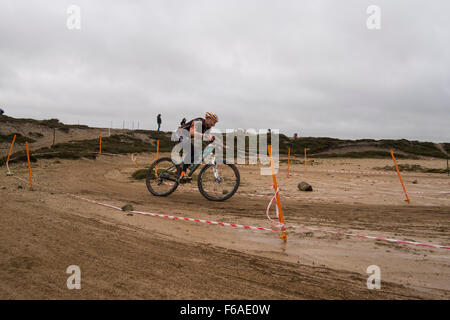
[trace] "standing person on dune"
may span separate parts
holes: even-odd
[[[157,120],[158,128],[157,130],[159,133],[161,125],[162,121],[161,118],[161,114],[158,114],[157,116]]]

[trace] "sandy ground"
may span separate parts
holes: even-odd
[[[121,207],[129,202],[138,210],[186,217],[270,227],[264,212],[270,200],[272,177],[260,175],[260,166],[239,166],[242,182],[237,195],[222,203],[210,202],[201,196],[194,183],[182,186],[169,197],[154,197],[147,190],[144,181],[133,181],[130,177],[136,167],[127,156],[110,157],[102,156],[96,160],[41,160],[32,166],[35,189],[29,192],[26,182],[1,174],[0,179],[0,299],[119,298],[146,299],[448,299],[450,295],[450,251],[376,241],[289,228],[287,244],[282,243],[277,232],[254,231],[137,215],[131,215],[69,197],[68,192]],[[450,178],[442,174],[402,174],[412,203],[404,203],[405,196],[396,175],[365,172],[393,163],[382,160],[315,159],[312,166],[292,165],[288,179],[286,164],[281,165],[278,177],[286,220],[289,225],[306,226],[450,246]],[[82,273],[82,290],[68,290],[66,268],[70,265],[79,265]],[[366,268],[375,264],[381,268],[381,290],[368,290]],[[401,160],[400,163],[415,163],[427,167],[443,167],[442,160]],[[28,180],[25,164],[13,164],[12,169],[16,177]],[[138,155],[139,168],[143,168],[154,160],[154,154]],[[299,192],[296,185],[301,181],[307,181],[314,187],[314,192]]]

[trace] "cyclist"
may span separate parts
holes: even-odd
[[[194,142],[193,140],[195,136],[199,137],[203,142],[203,137],[206,131],[210,129],[215,126],[218,121],[218,116],[213,113],[207,112],[204,118],[199,117],[185,123],[181,128],[189,131],[191,148],[190,162],[186,160],[188,160],[188,155],[186,155],[183,164],[180,179],[185,182],[192,180],[192,177],[186,176],[186,171],[190,164],[194,163]],[[210,141],[212,141],[214,137],[210,136]],[[195,130],[200,129],[201,127],[201,132]]]

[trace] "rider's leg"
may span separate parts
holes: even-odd
[[[190,152],[191,150],[190,158],[190,162],[189,159],[189,154],[185,155],[185,157],[183,161],[182,171],[181,176],[185,175],[186,173],[187,168],[192,164],[194,163],[194,145],[195,144],[191,143]]]

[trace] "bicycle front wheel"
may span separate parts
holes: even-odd
[[[202,169],[198,178],[198,187],[201,194],[210,201],[223,201],[228,199],[236,193],[240,183],[240,175],[236,166],[232,164],[207,164]]]
[[[173,162],[171,158],[167,157],[168,158],[162,158],[154,162],[149,169],[146,176],[146,184],[148,189],[153,195],[158,196],[167,196],[175,191],[178,186],[178,178],[181,172],[179,167]]]

